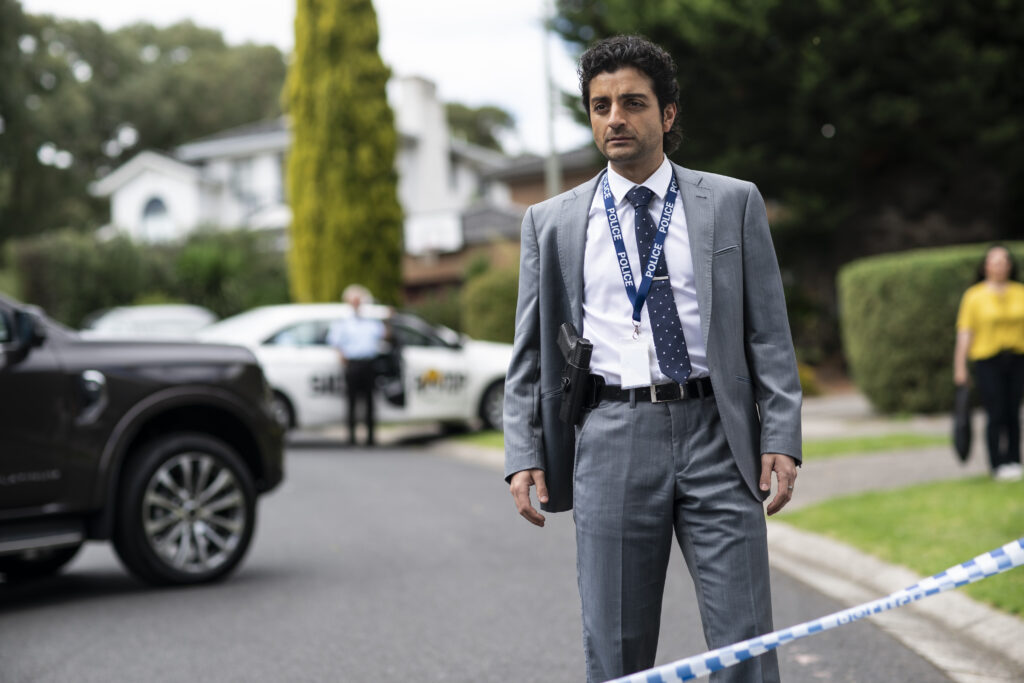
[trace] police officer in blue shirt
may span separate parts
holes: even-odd
[[[372,295],[364,286],[354,284],[346,288],[341,298],[352,307],[353,315],[334,322],[329,329],[326,342],[338,350],[345,375],[347,399],[347,415],[350,439],[350,444],[355,445],[358,405],[363,403],[367,432],[367,445],[374,445],[374,389],[376,378],[374,362],[379,353],[380,344],[388,335],[387,328],[382,320],[362,316],[360,308],[363,303],[372,303]]]

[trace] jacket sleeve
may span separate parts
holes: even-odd
[[[750,183],[744,216],[743,239],[745,350],[755,387],[755,397],[760,417],[760,453],[784,453],[802,462],[801,413],[802,396],[780,272],[771,238],[764,201],[756,187]]]
[[[543,467],[542,438],[540,408],[540,257],[532,206],[525,215],[522,226],[520,267],[513,351],[505,386],[503,426],[505,446],[505,481],[518,471]]]

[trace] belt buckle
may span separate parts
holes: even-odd
[[[686,397],[685,387],[677,384],[680,390],[680,393],[678,397],[662,399],[658,399],[656,391],[658,385],[651,384],[650,389],[651,403],[655,404],[675,401]],[[663,386],[672,386],[667,384]]]
[[[655,403],[670,403],[675,400],[679,400],[690,397],[686,390],[686,385],[674,382],[671,384],[650,384],[650,402]],[[668,398],[657,398],[657,386],[676,386],[679,390],[679,395]]]

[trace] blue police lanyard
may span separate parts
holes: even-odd
[[[660,259],[678,194],[678,187],[673,173],[666,196],[661,217],[646,267],[638,290],[635,284],[607,174],[603,176],[602,189],[607,218],[616,255],[627,295],[633,306],[634,339],[638,338],[642,310],[652,284],[655,270]]]

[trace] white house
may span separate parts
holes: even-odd
[[[92,193],[111,200],[111,224],[106,230],[121,231],[138,240],[152,242],[178,239],[201,226],[242,227],[279,232],[282,236],[292,220],[285,193],[285,161],[291,138],[285,118],[238,127],[182,145],[169,154],[145,150],[92,185]],[[404,239],[406,252],[412,255],[458,251],[464,245],[464,214],[471,209],[478,213],[480,205],[501,207],[514,211],[507,186],[492,176],[509,162],[504,155],[452,138],[434,84],[418,76],[392,80],[388,89],[400,138],[395,167],[399,176],[398,194],[405,213]]]

